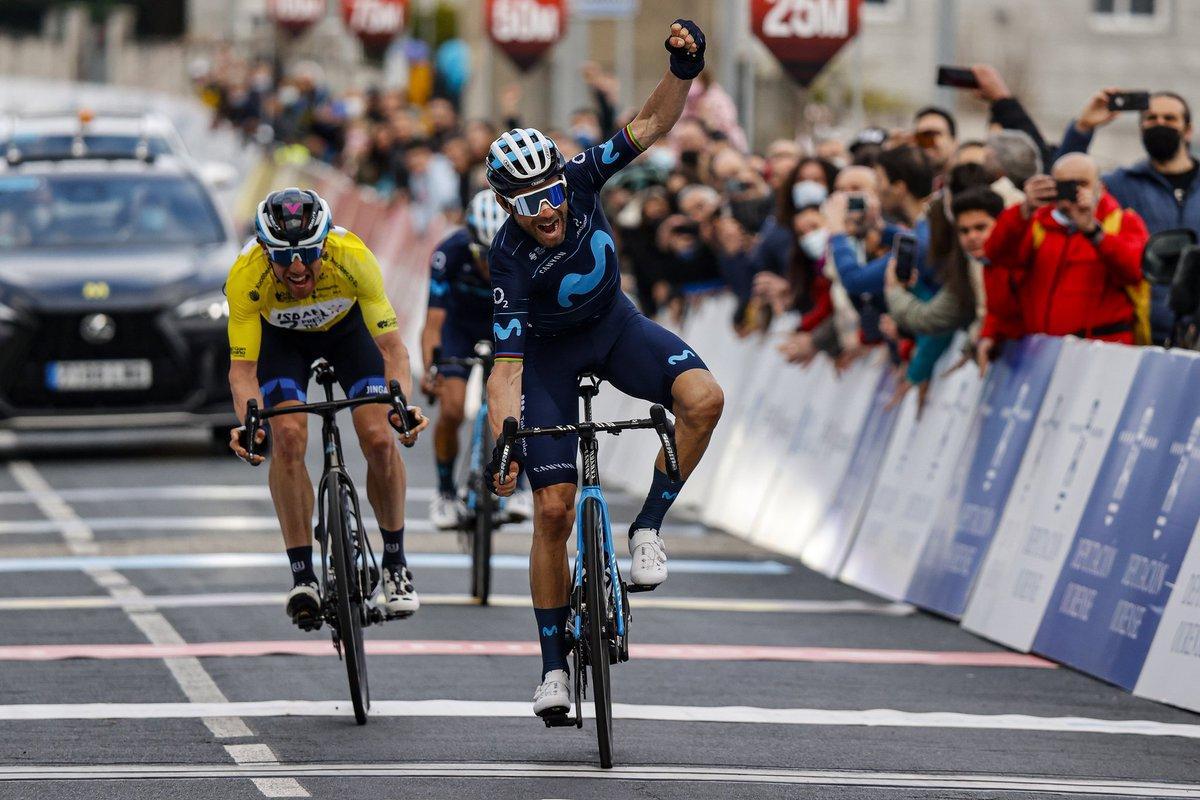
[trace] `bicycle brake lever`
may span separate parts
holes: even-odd
[[[663,448],[666,472],[669,479],[676,482],[681,482],[682,478],[678,460],[677,451],[674,435],[674,426],[667,417],[664,407],[659,404],[654,404],[650,410],[650,415]]]
[[[388,415],[388,421],[397,432],[403,435],[407,434],[419,423],[408,407],[407,401],[397,379],[392,379],[389,383],[389,397],[392,408],[400,420],[400,426],[396,426],[391,420],[391,414]],[[405,446],[409,448],[414,446],[416,442],[404,442]]]
[[[239,443],[247,453],[246,462],[256,467],[263,462],[256,462],[252,459],[258,454],[256,450],[257,443],[257,434],[261,426],[261,422],[258,405],[256,399],[248,399],[244,425],[239,434]]]

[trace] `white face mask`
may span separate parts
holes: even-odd
[[[828,192],[825,186],[815,181],[804,180],[793,184],[792,192],[793,205],[798,209],[810,206],[820,206],[828,196]]]
[[[817,260],[821,258],[825,252],[829,237],[828,232],[824,229],[817,229],[799,237],[798,243],[801,249],[810,259]]]

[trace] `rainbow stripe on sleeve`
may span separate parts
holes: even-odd
[[[639,153],[644,152],[646,148],[641,145],[631,131],[631,124],[628,124],[621,130],[627,140]]]

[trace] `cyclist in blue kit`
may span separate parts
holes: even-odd
[[[440,407],[434,429],[434,455],[438,477],[438,491],[430,505],[430,520],[439,530],[456,528],[466,513],[465,505],[458,495],[454,474],[459,448],[459,430],[464,419],[468,370],[460,365],[435,365],[435,352],[442,359],[469,358],[475,356],[475,346],[478,341],[491,338],[492,312],[492,291],[488,266],[488,252],[494,237],[508,217],[490,189],[475,194],[468,205],[464,227],[456,230],[443,239],[432,253],[428,307],[421,343],[425,371],[421,390],[438,399]],[[532,513],[532,499],[527,489],[508,499],[504,509],[508,520],[527,519]]]
[[[498,437],[505,417],[520,417],[525,426],[545,426],[578,422],[577,378],[583,372],[593,372],[631,396],[665,405],[675,415],[680,467],[684,480],[696,468],[723,408],[723,393],[697,352],[675,335],[641,315],[620,290],[620,276],[612,230],[601,208],[600,192],[604,183],[670,131],[680,116],[692,81],[704,67],[705,36],[692,21],[680,19],[673,23],[666,43],[671,66],[633,121],[609,140],[565,162],[554,142],[536,129],[516,129],[499,136],[486,160],[487,180],[510,217],[493,240],[490,257],[496,361],[489,383],[489,419]],[[498,452],[492,457],[498,494],[512,493],[519,467],[524,468],[534,492],[534,532],[530,560],[531,591],[542,651],[542,679],[534,697],[534,712],[539,715],[565,713],[571,704],[564,637],[571,583],[565,547],[572,531],[577,483],[577,437],[524,439],[506,476],[499,475]],[[666,552],[659,532],[666,512],[684,484],[668,479],[660,452],[645,503],[630,529],[631,582],[652,588],[667,578]]]

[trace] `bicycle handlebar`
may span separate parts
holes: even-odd
[[[589,422],[540,428],[519,429],[518,421],[512,417],[505,418],[498,442],[501,458],[500,463],[501,475],[507,475],[511,460],[512,445],[519,439],[540,436],[550,436],[556,438],[567,435],[606,433],[617,435],[626,430],[653,429],[658,435],[664,451],[666,471],[669,478],[677,483],[682,480],[676,447],[674,426],[667,417],[663,405],[655,404],[650,408],[650,418],[611,422]]]
[[[392,423],[390,414],[388,420],[397,433],[406,434],[419,423],[408,407],[407,401],[398,381],[394,379],[389,382],[387,394],[373,395],[355,398],[279,407],[260,410],[255,399],[248,400],[243,433],[244,439],[242,443],[251,459],[256,455],[257,433],[262,427],[262,423],[273,417],[291,414],[307,413],[323,415],[331,415],[343,409],[373,404],[389,404],[400,420],[399,426]],[[407,443],[405,447],[412,447],[414,443]]]

